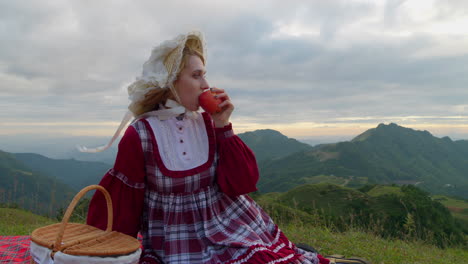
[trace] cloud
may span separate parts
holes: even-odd
[[[0,122],[5,123],[40,121],[62,123],[72,120],[78,122],[118,122],[128,106],[126,88],[140,72],[142,64],[149,56],[152,47],[181,32],[196,29],[204,30],[208,45],[208,77],[211,85],[227,89],[236,105],[233,119],[244,124],[281,125],[312,122],[327,124],[348,122],[362,125],[363,118],[368,122],[393,119],[409,122],[408,116],[420,116],[410,122],[433,122],[437,124],[460,121],[444,117],[466,114],[468,55],[468,38],[464,32],[467,27],[468,5],[465,1],[278,1],[243,1],[237,2],[200,0],[196,1],[53,1],[5,1],[0,4],[0,36],[3,41],[0,45],[0,107],[9,110],[0,112]]]

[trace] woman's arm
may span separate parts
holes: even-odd
[[[232,123],[222,128],[215,128],[216,138],[218,149],[218,153],[219,157],[217,170],[218,184],[221,190],[230,196],[235,196],[252,192],[257,190],[256,185],[259,178],[259,172],[255,156],[253,152],[232,130]]]
[[[259,173],[255,157],[252,151],[239,137],[235,135],[232,129],[232,125],[229,120],[234,108],[232,101],[224,89],[213,87],[211,90],[216,93],[218,98],[223,101],[219,106],[223,111],[211,115],[215,131],[219,158],[217,170],[218,184],[221,190],[228,195],[233,196],[249,193],[257,190],[256,185],[259,178]]]
[[[114,167],[106,173],[100,183],[111,195],[113,206],[113,230],[127,234],[136,237],[139,230],[144,200],[145,184],[145,166],[143,153],[138,133],[132,126],[129,126],[119,144],[116,160]],[[87,223],[104,230],[107,223],[107,214],[105,198],[100,192],[96,192],[92,199],[88,210]]]

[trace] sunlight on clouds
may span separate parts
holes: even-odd
[[[468,121],[468,116],[459,115],[455,115],[453,116],[395,116],[379,117],[375,116],[359,117],[349,117],[335,118],[332,120],[337,121],[353,121],[374,120],[394,120],[391,122],[399,123],[397,122],[424,120],[443,120],[458,121],[456,120],[463,121]]]
[[[464,17],[457,17],[451,16],[449,20],[441,18],[438,18],[439,14],[439,7],[434,0],[413,0],[411,1],[406,1],[401,5],[402,11],[406,12],[408,16],[414,24],[412,25],[414,30],[416,31],[439,35],[453,35],[466,36],[466,30],[468,27],[468,20]]]
[[[443,35],[457,35],[466,36],[468,27],[468,21],[465,16],[464,18],[455,19],[453,20],[440,22],[432,24],[428,27],[428,32]]]
[[[437,13],[437,9],[435,5],[434,5],[436,1],[434,0],[413,0],[409,1],[402,1],[402,3],[401,7],[411,18],[413,20],[416,22],[427,22],[427,21],[432,19]]]
[[[279,22],[277,22],[275,26],[276,30],[272,33],[270,37],[272,38],[293,37],[316,36],[320,36],[320,30],[317,28],[307,25],[307,26],[300,23],[300,22],[295,21],[291,23]]]
[[[414,129],[419,130],[427,130],[433,135],[437,137],[441,137],[448,136],[453,139],[468,139],[468,124],[434,124],[427,123],[423,124],[412,124],[407,126],[403,124],[403,126]]]
[[[368,129],[376,126],[376,123],[362,123],[358,124],[352,123],[321,123],[311,122],[289,123],[265,124],[250,122],[244,122],[240,121],[238,122],[234,122],[234,128],[236,133],[240,133],[262,129],[271,129],[276,130],[289,137],[296,138],[302,138],[318,136],[335,136],[352,135],[361,133]]]
[[[468,104],[462,104],[460,105],[455,105],[451,107],[451,110],[454,112],[468,112]]]
[[[446,136],[452,134],[468,134],[468,122],[458,123],[445,123],[425,122],[424,119],[431,120],[432,117],[407,116],[386,120],[375,121],[379,118],[369,117],[339,118],[325,122],[311,122],[279,123],[265,124],[257,123],[252,120],[242,119],[236,119],[232,120],[235,132],[240,133],[262,129],[271,129],[276,130],[289,137],[294,138],[305,138],[326,136],[339,137],[353,137],[358,135],[369,129],[377,127],[381,123],[396,123],[401,126],[419,130],[427,130],[437,136]],[[23,134],[27,134],[33,131],[38,134],[59,135],[82,136],[107,136],[111,137],[119,125],[119,122],[5,122],[0,124],[0,126],[4,129],[0,130],[0,135]],[[443,117],[446,119],[459,119],[468,120],[468,116],[454,116],[450,117]]]
[[[434,41],[434,45],[420,50],[413,53],[410,57],[417,58],[430,58],[439,57],[456,56],[460,56],[468,54],[468,35],[460,35],[455,37],[453,36],[440,36]],[[465,27],[468,28],[468,23]]]

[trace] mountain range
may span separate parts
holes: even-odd
[[[100,179],[110,167],[109,164],[101,162],[91,162],[72,159],[51,159],[38,154],[30,153],[18,153],[13,154],[17,160],[33,170],[37,171],[56,179],[68,185],[75,190],[79,190],[86,186],[98,183]]]
[[[6,204],[9,206],[18,206],[27,209],[36,213],[52,215],[60,208],[66,206],[71,198],[75,194],[75,190],[68,185],[57,179],[46,175],[42,172],[32,169],[17,159],[14,154],[0,151],[0,204]]]
[[[311,146],[285,136],[274,130],[260,130],[238,134],[240,138],[255,152],[261,175],[258,185],[260,192],[284,192],[303,184],[325,182],[348,187],[359,187],[369,184],[413,184],[432,193],[453,195],[468,199],[468,141],[464,140],[453,141],[447,137],[439,138],[432,135],[427,131],[420,131],[391,124],[380,124],[375,128],[368,130],[349,141]],[[100,179],[111,166],[107,163],[69,159],[51,159],[37,154],[27,153],[11,153],[0,151],[0,203],[16,203],[25,208],[36,212],[47,213],[68,203],[72,195],[85,186],[98,183]]]
[[[369,183],[386,184],[413,184],[432,193],[452,195],[468,198],[468,141],[464,140],[452,141],[449,137],[436,138],[427,131],[420,131],[407,128],[392,123],[387,125],[381,124],[375,128],[367,130],[350,141],[320,145],[304,150],[300,150],[284,157],[264,159],[260,164],[261,177],[258,186],[261,192],[286,191],[301,184],[329,181],[351,187],[358,187]],[[282,142],[273,133],[269,142]],[[253,147],[254,152],[262,157],[262,152]]]

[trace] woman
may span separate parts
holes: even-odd
[[[317,255],[300,249],[290,242],[261,208],[246,194],[255,190],[259,175],[254,153],[234,134],[229,119],[235,107],[224,89],[210,88],[205,76],[206,51],[202,35],[198,32],[193,32],[165,42],[153,49],[150,59],[143,65],[143,73],[129,88],[131,103],[129,108],[136,117],[134,122],[129,126],[120,142],[115,164],[102,179],[100,184],[110,192],[114,206],[114,230],[136,237],[138,232],[142,234],[144,248],[140,263],[319,263]],[[102,194],[96,193],[91,201],[88,214],[88,224],[104,229],[106,224],[105,202]],[[198,96],[209,88],[223,101],[220,105],[222,111],[215,114],[199,113]]]

